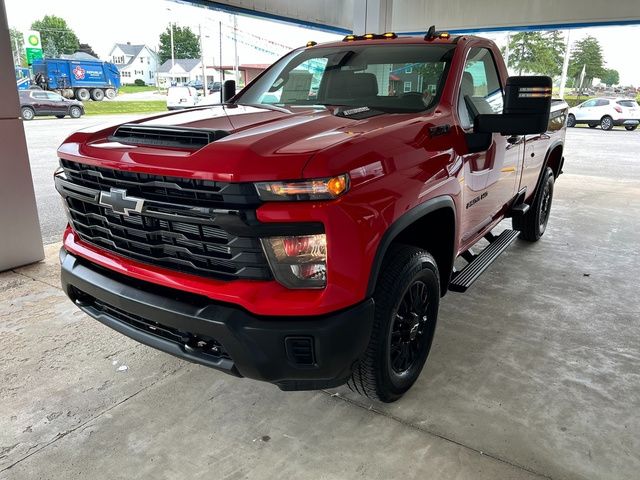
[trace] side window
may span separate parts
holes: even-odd
[[[583,104],[581,108],[587,108],[596,106],[596,100],[589,100]]]
[[[32,98],[37,99],[47,99],[47,94],[44,92],[33,92],[32,94]]]
[[[608,106],[609,104],[609,102],[610,101],[601,99],[596,101],[596,106]]]
[[[467,129],[472,127],[475,114],[501,114],[503,110],[503,92],[498,71],[490,51],[485,48],[472,48],[469,53],[466,61],[462,78],[458,104],[459,117],[463,128]]]

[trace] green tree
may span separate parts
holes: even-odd
[[[53,15],[46,15],[43,19],[35,21],[31,24],[31,29],[39,31],[41,36],[43,50],[46,57],[54,57],[63,54],[73,54],[79,49],[79,41],[77,35],[68,26],[64,19]]]
[[[519,76],[524,72],[535,73],[538,69],[537,54],[541,48],[543,40],[541,32],[532,32],[526,31],[517,33],[510,38],[509,47],[509,66],[518,72]]]
[[[552,76],[552,77],[561,75],[563,62],[566,48],[566,40],[564,35],[561,31],[556,30],[543,33],[543,37],[545,42],[544,53],[541,64],[545,67],[536,73]]]
[[[80,43],[77,51],[80,52],[86,53],[93,56],[97,58],[99,58],[99,57],[88,43]]]
[[[24,45],[24,37],[22,32],[14,28],[10,28],[10,32],[11,46],[13,54],[14,60],[16,66],[26,66],[26,59]]]
[[[520,76],[525,72],[553,76],[558,76],[561,72],[561,68],[565,47],[564,39],[560,31],[540,32],[525,31],[517,33],[510,38],[509,47],[509,67],[516,70]]]
[[[571,53],[568,75],[576,80],[575,85],[578,87],[591,85],[593,78],[602,78],[605,70],[602,50],[598,40],[591,36],[587,36],[576,43]],[[583,68],[585,68],[585,80],[581,86],[579,80]]]
[[[605,69],[603,74],[601,78],[602,83],[610,87],[611,86],[619,84],[619,72],[614,69]]]
[[[199,40],[198,36],[187,26],[183,27],[173,25],[174,47],[174,54],[176,59],[183,59],[192,58],[190,59],[200,58],[201,54]],[[171,27],[167,27],[165,31],[160,34],[159,43],[159,53],[160,62],[163,63],[167,60],[171,59]]]

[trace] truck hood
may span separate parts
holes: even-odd
[[[359,119],[336,115],[336,108],[305,109],[291,112],[270,107],[246,106],[213,106],[162,115],[137,121],[132,123],[147,126],[170,126],[229,131],[229,135],[194,152],[167,148],[125,145],[109,140],[109,135],[113,133],[115,127],[82,132],[87,136],[74,140],[73,136],[60,147],[59,153],[64,158],[113,168],[167,175],[226,181],[282,180],[300,178],[307,163],[317,152],[344,143],[354,142],[361,136],[411,118],[415,118],[415,114],[394,114],[375,112],[367,118]]]

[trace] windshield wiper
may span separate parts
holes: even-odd
[[[242,106],[258,108],[263,108],[268,110],[277,111],[284,113],[292,113],[291,111],[285,108],[276,106],[271,104],[267,104],[239,103],[233,102],[235,103],[228,103],[224,106]]]

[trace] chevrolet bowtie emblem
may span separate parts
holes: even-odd
[[[127,196],[127,190],[111,188],[109,192],[100,192],[99,203],[100,205],[111,208],[116,213],[129,216],[131,212],[141,213],[144,205],[144,199]]]

